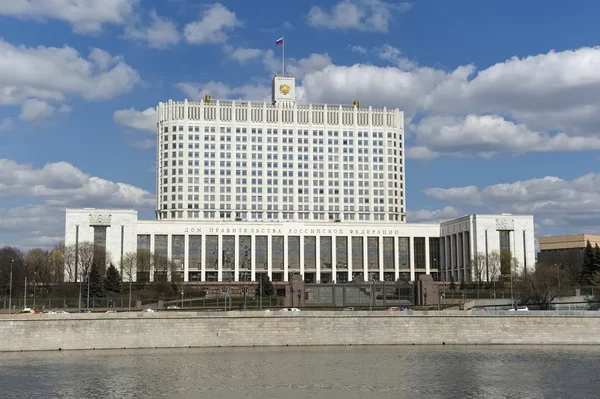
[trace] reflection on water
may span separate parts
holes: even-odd
[[[237,398],[255,399],[284,398],[595,398],[599,397],[600,387],[597,362],[600,347],[582,347],[448,346],[442,347],[420,346],[373,347],[247,348],[84,351],[66,352],[0,353],[0,386],[2,398]]]

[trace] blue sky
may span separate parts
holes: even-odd
[[[380,0],[332,0],[316,2],[283,2],[274,0],[205,2],[188,0],[14,0],[0,3],[0,243],[24,247],[51,246],[64,236],[64,207],[136,207],[143,218],[153,218],[155,182],[154,110],[159,101],[200,99],[208,91],[216,98],[247,98],[260,100],[268,96],[271,76],[280,70],[281,54],[274,41],[285,34],[287,70],[296,74],[301,101],[347,103],[359,98],[362,105],[398,107],[405,111],[407,154],[407,201],[409,222],[436,221],[477,212],[533,213],[536,217],[536,236],[583,232],[600,233],[600,154],[600,32],[597,28],[598,2],[580,1],[567,7],[563,1],[439,1],[387,2]]]

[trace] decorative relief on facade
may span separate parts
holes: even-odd
[[[496,230],[500,231],[503,230],[514,230],[514,220],[512,219],[503,219],[499,218],[497,219],[496,220]]]
[[[89,223],[95,225],[110,225],[111,223],[111,214],[89,214]]]
[[[291,89],[290,85],[286,84],[281,84],[279,87],[280,92],[284,95],[288,95],[291,90]]]

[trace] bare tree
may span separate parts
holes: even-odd
[[[493,251],[488,254],[487,263],[487,282],[495,282],[499,280],[501,268],[501,259],[500,252],[496,251]]]
[[[138,252],[129,252],[123,256],[123,259],[121,263],[121,274],[122,278],[128,282],[129,290],[129,303],[128,307],[131,308],[132,290],[132,282],[136,280],[137,265],[138,257]]]
[[[49,251],[38,248],[34,248],[29,251],[25,257],[25,261],[27,265],[28,273],[28,277],[32,283],[46,287],[52,278],[51,259]]]
[[[137,258],[136,261],[136,281],[146,283],[150,281],[150,276],[152,271],[153,263],[153,258],[152,254],[149,250],[143,249],[138,249],[136,253]]]
[[[516,280],[516,287],[521,296],[521,300],[523,304],[532,304],[543,310],[549,309],[553,300],[560,295],[559,284],[559,275],[553,265],[538,263],[533,271],[528,270],[521,273]]]
[[[475,254],[470,261],[470,267],[474,281],[476,282],[478,286],[484,281],[486,280],[486,258],[485,254],[480,252]]]
[[[153,263],[153,267],[155,275],[155,281],[170,281],[174,273],[177,269],[176,264],[171,260],[167,256],[158,254],[154,254],[152,257]]]
[[[138,257],[138,252],[129,252],[124,255],[121,265],[120,264],[121,270],[121,274],[124,281],[132,282],[136,281],[136,277]]]
[[[95,251],[94,244],[90,242],[82,242],[77,245],[70,245],[65,248],[65,277],[70,281],[80,281],[88,275],[94,263],[95,255]]]
[[[52,277],[52,283],[59,283],[65,281],[65,248],[64,243],[58,243],[54,249],[50,251],[50,265]]]

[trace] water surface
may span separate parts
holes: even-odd
[[[0,353],[0,386],[2,398],[224,398],[246,399],[293,398],[535,398],[600,398],[599,347],[591,346],[578,347],[468,346],[381,346],[377,347],[243,348],[126,350]]]

